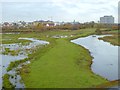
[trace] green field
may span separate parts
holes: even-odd
[[[89,88],[91,87],[92,88],[102,84],[108,82],[107,80],[97,75],[92,72],[90,67],[92,62],[92,58],[90,55],[89,51],[81,46],[71,43],[70,40],[73,39],[80,37],[87,36],[95,33],[95,29],[80,29],[82,30],[69,31],[71,30],[65,31],[48,31],[36,33],[23,33],[16,35],[13,34],[9,35],[3,35],[3,38],[14,37],[13,39],[16,39],[20,37],[28,37],[40,39],[45,40],[50,42],[50,44],[38,49],[37,50],[36,52],[30,55],[29,54],[29,59],[31,62],[31,64],[24,66],[23,67],[20,71],[21,71],[21,75],[24,83],[25,83],[26,88]],[[69,37],[65,38],[61,38],[57,39],[51,37],[55,35],[66,35]],[[73,35],[73,37],[70,37],[70,35]],[[8,43],[12,43],[10,42],[5,42]]]

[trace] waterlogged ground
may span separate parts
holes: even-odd
[[[28,88],[75,88],[75,87],[79,88],[95,87],[98,85],[108,82],[107,80],[96,74],[92,72],[90,66],[91,66],[92,56],[91,58],[89,51],[84,48],[80,46],[74,44],[70,42],[70,40],[75,38],[80,37],[87,36],[95,33],[95,29],[80,29],[82,30],[69,31],[71,30],[65,31],[50,31],[35,33],[31,33],[13,34],[9,34],[3,35],[3,44],[14,43],[12,44],[20,43],[24,46],[21,48],[25,48],[26,47],[27,49],[28,53],[30,51],[27,47],[28,46],[34,47],[35,42],[32,41],[33,44],[34,42],[33,46],[29,44],[26,45],[26,41],[27,43],[31,43],[31,39],[35,38],[38,40],[44,40],[50,42],[50,44],[41,48],[38,47],[36,51],[28,57],[30,57],[29,61],[31,62],[27,62],[27,65],[19,66],[17,67],[20,67],[21,77],[18,75],[16,76],[17,80],[13,79],[10,81],[14,84],[16,82],[17,82],[17,87],[21,87],[18,81],[19,81],[22,76],[23,84],[22,86],[24,86]],[[12,69],[11,72],[13,72],[16,70]],[[6,55],[8,55],[8,53],[3,54]],[[11,39],[9,40],[4,40],[6,39]],[[29,38],[29,40],[25,38]],[[26,39],[24,41],[23,38]],[[23,54],[26,55],[26,53]],[[9,52],[12,53],[14,52]]]
[[[36,49],[37,46],[49,44],[49,42],[44,41],[35,39],[33,38],[17,38],[19,39],[32,41],[28,44],[27,42],[28,45],[22,45],[21,43],[5,44],[1,44],[1,48],[2,54],[1,52],[0,57],[2,57],[0,65],[2,69],[1,68],[2,72],[1,70],[0,74],[1,72],[3,77],[5,74],[8,74],[12,76],[12,77],[9,78],[10,82],[16,87],[14,88],[24,88],[24,83],[22,83],[20,82],[21,78],[20,75],[16,75],[16,68],[14,68],[8,72],[7,72],[6,68],[7,69],[11,62],[13,62],[17,60],[22,60],[28,57],[29,54],[32,54],[32,51]],[[18,51],[17,54],[11,54],[11,51]],[[26,61],[28,62],[24,63],[24,64],[28,64],[31,62]],[[8,50],[6,51],[6,48],[10,50],[8,52]],[[2,83],[2,80],[0,80],[0,83]],[[3,52],[7,52],[8,53],[5,53]],[[21,67],[20,65],[19,68]],[[15,53],[16,53],[16,52],[13,52]]]

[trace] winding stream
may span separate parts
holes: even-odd
[[[110,43],[106,42],[105,42],[102,40],[97,39],[100,37],[103,37],[107,35],[98,35],[100,36],[96,35],[92,35],[87,37],[82,38],[74,39],[76,40],[72,40],[70,41],[76,44],[81,45],[89,50],[94,59],[93,58],[93,62],[91,68],[93,72],[111,81],[113,80],[117,80],[120,79],[118,76],[118,46],[111,45]]]
[[[4,52],[5,48],[9,48],[11,50],[20,50],[19,54],[14,56],[10,55],[11,54],[7,55],[0,54],[0,59],[1,57],[0,62],[0,69],[1,67],[0,72],[1,75],[0,80],[0,86],[1,84],[0,88],[2,88],[2,77],[4,74],[8,74],[14,76],[14,78],[12,78],[10,77],[9,79],[12,84],[16,86],[15,88],[24,88],[24,83],[20,82],[21,78],[20,75],[16,75],[16,68],[14,68],[8,72],[6,70],[10,63],[10,62],[18,60],[20,60],[24,59],[28,57],[28,54],[32,53],[32,50],[30,49],[35,49],[36,47],[40,45],[44,45],[49,44],[49,42],[41,40],[39,40],[32,38],[18,38],[21,39],[33,41],[27,45],[17,44],[19,43],[11,44],[1,44],[0,46],[2,47],[1,49],[3,50],[0,50]],[[23,64],[27,64],[31,62],[29,61],[28,61]],[[17,67],[21,67],[20,65]]]

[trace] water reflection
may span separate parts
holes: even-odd
[[[0,44],[0,51],[3,52],[5,51],[5,48],[9,48],[11,50],[20,50],[19,54],[14,56],[10,55],[11,54],[6,55],[0,54],[1,59],[0,60],[0,75],[1,73],[0,78],[0,86],[1,84],[0,90],[2,87],[2,76],[7,73],[8,74],[12,75],[14,77],[10,77],[9,79],[12,84],[16,86],[15,88],[24,88],[24,83],[20,82],[21,78],[20,75],[17,75],[16,68],[13,68],[11,71],[7,72],[6,69],[12,61],[21,60],[27,58],[29,53],[31,53],[31,49],[35,49],[36,47],[36,46],[40,45],[44,45],[49,44],[49,42],[41,40],[39,40],[32,38],[18,38],[21,39],[33,41],[27,45],[22,45],[21,43],[17,44],[19,43],[9,44]],[[26,62],[22,64],[28,64],[31,62],[29,61]],[[19,68],[22,66],[20,65],[17,67]]]
[[[81,45],[86,48],[90,50],[88,51],[90,51],[92,56],[94,57],[93,62],[91,67],[93,72],[100,75],[101,76],[111,81],[113,80],[117,80],[120,79],[119,77],[118,79],[118,46],[114,46],[107,42],[102,41],[104,40],[100,40],[97,38],[105,36],[103,35],[101,36],[90,36],[83,38],[79,38],[71,41],[71,42]]]

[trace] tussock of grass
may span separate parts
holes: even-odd
[[[10,50],[9,48],[5,48],[5,51],[1,53],[5,55],[11,54],[9,55],[15,56],[19,54],[20,50]]]
[[[23,63],[29,59],[27,57],[26,59],[17,61],[11,62],[9,66],[7,67],[7,71],[9,71],[16,67],[20,64]]]
[[[14,87],[9,80],[10,75],[9,74],[5,74],[3,77],[3,88],[14,88]]]

